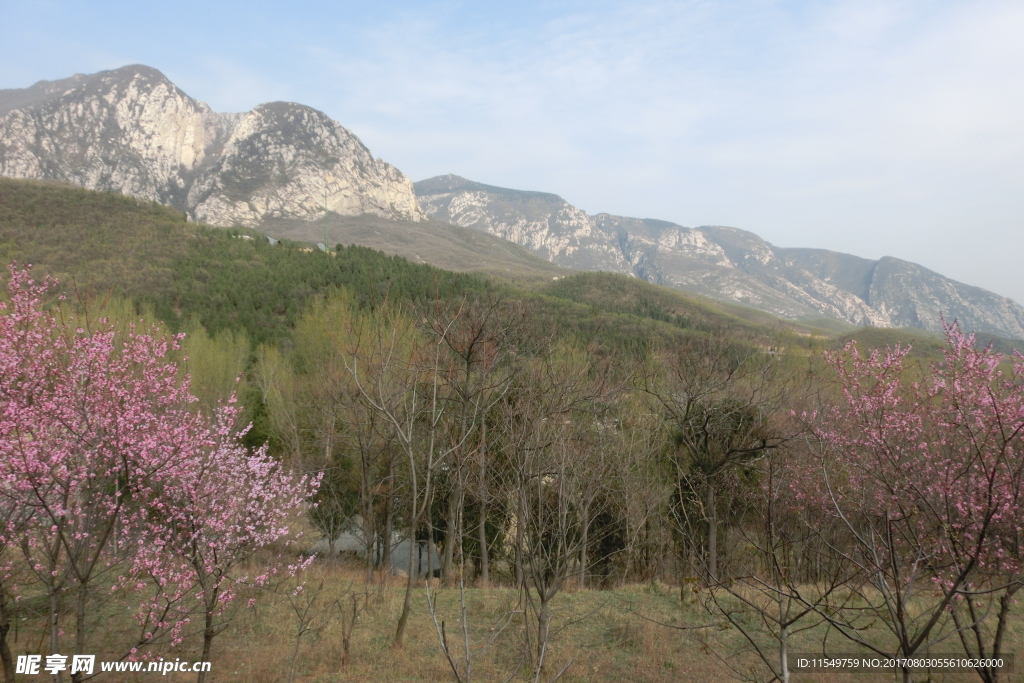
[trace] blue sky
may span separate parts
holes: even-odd
[[[188,93],[219,111],[241,111],[270,100],[292,100],[320,108],[356,133],[375,153],[417,180],[448,172],[495,185],[554,192],[587,211],[666,219],[688,226],[715,224],[748,228],[776,245],[830,248],[872,258],[894,255],[1024,302],[1024,2],[843,2],[704,2],[334,3],[178,2],[171,4],[38,1],[0,4],[0,88],[24,87],[36,82],[142,62],[159,69]]]

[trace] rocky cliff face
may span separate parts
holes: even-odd
[[[593,217],[566,202],[556,195],[538,192],[523,192],[476,183],[453,175],[446,175],[416,183],[416,192],[421,198],[424,210],[432,218],[496,235],[530,249],[553,263],[580,269],[628,272],[629,264],[622,251],[611,244],[614,238],[599,227]]]
[[[777,248],[747,230],[710,226],[688,228],[663,221],[599,214],[591,216],[555,195],[491,187],[449,175],[416,183],[416,190],[425,211],[432,218],[488,232],[511,240],[560,265],[585,270],[603,270],[629,274],[660,284],[754,307],[790,319],[832,318],[854,324],[887,327],[917,327],[940,332],[942,318],[959,320],[965,329],[1024,340],[1024,309],[1011,300],[979,288],[958,283],[915,264],[888,257],[875,261],[825,250]]]
[[[223,226],[238,225],[253,226],[268,218],[318,218],[326,207],[341,215],[371,214],[388,218],[418,221],[423,219],[410,182],[400,171],[373,156],[352,133],[317,110],[290,103],[268,103],[244,114],[219,114],[185,94],[157,70],[141,65],[45,83],[18,90],[0,90],[0,176],[61,180],[97,190],[114,191],[175,206],[196,220]]]

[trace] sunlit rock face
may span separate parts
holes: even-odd
[[[254,226],[266,218],[317,218],[325,207],[342,215],[372,214],[388,218],[417,221],[423,219],[410,180],[394,167],[378,159],[349,131],[317,110],[290,103],[267,103],[245,114],[220,114],[185,94],[157,70],[137,65],[91,75],[78,75],[59,81],[41,82],[27,89],[0,90],[0,176],[60,180],[96,190],[117,192],[174,206],[194,219],[221,226]]]
[[[599,270],[624,273],[659,284],[757,308],[790,319],[832,318],[853,324],[886,327],[916,327],[934,331],[942,330],[942,319],[959,321],[965,329],[1024,340],[1024,309],[1015,302],[982,289],[959,283],[912,263],[889,257],[876,261],[825,250],[776,247],[752,233],[735,228],[712,226],[688,228],[664,221],[599,214],[591,216],[556,195],[492,187],[447,174],[415,184],[422,208],[430,217],[507,238],[560,265],[583,270]]]
[[[447,175],[416,183],[416,191],[428,216],[443,221],[493,234],[528,248],[554,263],[580,269],[631,272],[630,264],[620,249],[613,246],[614,235],[600,228],[594,218],[556,195],[538,192],[522,192],[475,183],[453,175]]]

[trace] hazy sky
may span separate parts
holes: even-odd
[[[941,2],[601,2],[274,3],[177,0],[163,5],[135,2],[0,2],[0,88],[26,87],[34,82],[140,63],[158,68],[185,91],[220,111],[241,111],[272,100],[292,100],[320,108],[357,134],[373,152],[417,180],[445,173],[512,188],[555,192],[586,211],[665,219],[689,226],[713,224],[748,228],[776,245],[829,248],[872,258],[893,255],[1024,302],[1024,2]]]

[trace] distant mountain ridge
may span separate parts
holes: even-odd
[[[310,222],[324,217],[335,241],[354,241],[444,267],[495,273],[521,272],[534,279],[560,277],[551,264],[579,270],[616,272],[797,320],[832,319],[856,325],[941,329],[941,318],[959,320],[966,330],[1024,340],[1024,308],[1010,299],[947,278],[915,264],[888,256],[876,261],[825,250],[775,247],[748,231],[718,226],[688,228],[665,221],[588,213],[553,194],[494,187],[448,174],[414,184],[394,166],[374,157],[355,135],[320,111],[295,103],[271,102],[244,113],[220,114],[184,93],[155,68],[137,65],[0,92],[0,177],[59,180],[95,190],[113,191],[175,207],[194,221],[225,227],[236,225],[280,232],[281,236],[316,241],[322,228]],[[461,227],[487,234],[474,237]]]
[[[113,191],[170,205],[184,212],[193,220],[221,226],[254,226],[268,218],[312,218],[323,214],[324,207],[341,215],[369,214],[391,219],[423,221],[410,180],[390,164],[374,158],[356,136],[323,113],[303,105],[280,102],[259,105],[249,113],[221,114],[185,94],[156,69],[136,64],[119,69],[53,81],[42,81],[26,89],[0,90],[0,175],[17,178],[62,180],[91,189]]]
[[[914,327],[941,332],[941,319],[958,320],[965,329],[1024,340],[1024,308],[1011,300],[980,288],[956,282],[916,264],[887,256],[876,261],[821,249],[779,248],[744,230],[720,226],[684,227],[665,221],[600,214],[592,216],[553,194],[520,191],[480,184],[451,174],[417,182],[415,188],[425,212],[432,218],[504,237],[559,265],[584,270],[602,270],[628,274],[653,282],[723,300],[744,304],[789,319],[832,318],[853,324],[883,327]]]

